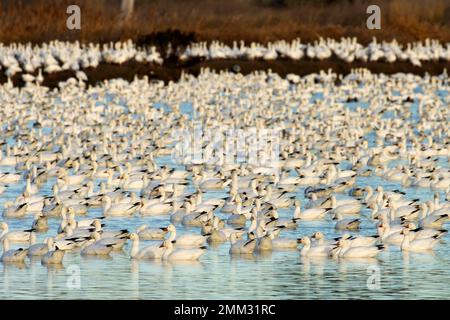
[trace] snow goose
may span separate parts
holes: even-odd
[[[404,251],[411,251],[416,252],[432,250],[435,245],[439,242],[439,238],[437,235],[430,238],[428,238],[413,240],[410,239],[410,231],[408,227],[406,227],[400,232],[403,236],[403,240],[401,244],[401,250]]]
[[[14,203],[10,201],[6,201],[4,205],[3,217],[8,218],[21,218],[25,217],[26,213],[27,213],[28,203],[23,203],[18,205],[14,205]]]
[[[54,243],[52,238],[49,238],[48,243],[47,241],[48,247],[48,251],[42,258],[41,263],[44,265],[62,264],[63,259],[65,254],[65,251],[60,249],[60,248]]]
[[[428,206],[424,203],[423,202],[420,206],[421,214],[419,221],[419,227],[428,228],[433,228],[437,229],[442,228],[442,225],[449,219],[449,215],[447,213],[441,214],[431,215],[427,215],[428,211]]]
[[[336,214],[337,213],[341,215],[354,215],[359,214],[362,208],[362,206],[357,200],[353,199],[345,200],[341,202],[343,204],[338,204],[334,195],[332,195],[331,198],[331,207],[333,208],[332,212]]]
[[[30,237],[30,242],[27,255],[30,257],[35,256],[42,256],[48,252],[49,250],[48,242],[50,238],[48,237],[45,239],[43,243],[36,243],[36,236],[33,232]]]
[[[146,224],[144,224],[139,227],[136,232],[141,240],[163,240],[165,237],[168,231],[166,228],[151,228]]]
[[[3,239],[2,238],[3,249],[3,253],[0,259],[3,263],[23,263],[27,255],[28,250],[26,249],[21,248],[17,249],[9,249],[9,241],[7,238]]]
[[[0,183],[7,184],[17,183],[20,179],[20,174],[13,173],[7,172],[0,172]]]
[[[132,242],[130,253],[130,257],[133,259],[161,259],[166,249],[161,243],[156,244],[145,247],[140,249],[139,246],[140,240],[138,234],[134,233],[129,234],[129,238]]]
[[[8,239],[9,243],[29,243],[30,239],[31,232],[34,230],[32,229],[20,231],[19,230],[15,231],[9,231],[9,227],[7,223],[3,222],[1,224],[0,222],[0,227],[3,231],[0,235],[0,241],[6,239]]]
[[[297,219],[304,220],[320,220],[324,218],[327,213],[331,210],[333,209],[329,208],[324,208],[314,207],[304,210],[299,210],[299,212],[297,212]]]
[[[81,254],[86,256],[93,255],[108,255],[113,251],[113,247],[116,243],[106,243],[99,241],[94,241],[89,244],[89,243],[81,250]]]
[[[338,241],[338,251],[337,256],[341,258],[374,258],[384,249],[384,245],[370,246],[351,246],[351,241],[347,239],[342,239]]]
[[[171,241],[175,241],[176,245],[176,246],[199,247],[204,245],[206,241],[208,236],[207,235],[203,235],[191,233],[179,235],[177,238],[177,232],[176,227],[172,224],[162,230],[170,232],[169,238],[167,240]]]
[[[32,225],[32,229],[36,230],[38,232],[45,232],[49,229],[48,222],[48,218],[40,213],[36,213],[34,216],[33,224]]]
[[[300,239],[298,239],[298,243],[303,244],[302,250],[301,248],[300,254],[301,256],[312,257],[325,257],[329,256],[331,251],[332,247],[328,245],[317,245],[313,246],[311,245],[311,241],[309,237],[303,237]]]
[[[230,237],[231,246],[229,250],[230,254],[252,254],[256,248],[256,238],[252,238],[247,240],[237,240],[237,235],[233,232]]]
[[[379,235],[368,236],[364,236],[358,235],[353,236],[349,234],[344,234],[338,241],[342,239],[345,239],[350,241],[350,245],[351,247],[372,246],[376,244],[380,237]]]
[[[299,244],[297,239],[283,238],[279,237],[275,237],[275,236],[272,232],[268,231],[271,241],[271,250],[275,250],[296,249],[298,249],[297,248]]]
[[[207,249],[205,246],[199,248],[191,249],[174,249],[171,241],[165,240],[162,245],[166,249],[162,256],[162,260],[173,261],[195,261],[199,259],[202,255],[206,253]]]
[[[343,219],[342,214],[338,213],[335,213],[333,219],[333,220],[337,220],[336,224],[335,225],[335,229],[342,230],[358,230],[361,223],[359,219]]]
[[[105,204],[103,212],[104,217],[111,216],[130,216],[134,214],[139,208],[141,204],[140,202],[132,203],[118,203],[112,204],[111,198],[109,196],[105,196],[104,198]]]

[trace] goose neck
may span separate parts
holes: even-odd
[[[137,257],[139,250],[139,239],[136,239],[132,241],[130,252],[130,257],[133,258]]]

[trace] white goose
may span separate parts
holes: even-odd
[[[247,240],[237,240],[237,237],[235,233],[232,233],[230,237],[231,246],[229,252],[231,254],[251,254],[255,251],[257,243],[256,238],[252,238]]]
[[[330,255],[332,248],[331,246],[327,245],[318,245],[312,246],[312,244],[310,238],[305,236],[298,240],[299,243],[303,244],[303,248],[301,249],[300,254],[301,256],[312,257],[326,257]]]
[[[332,256],[337,256],[341,258],[374,258],[384,249],[384,245],[370,246],[351,246],[351,241],[347,239],[340,239],[338,243],[337,249],[333,250]]]
[[[127,203],[120,203],[112,204],[112,200],[109,196],[105,196],[104,198],[105,204],[103,212],[104,217],[105,216],[130,216],[134,214],[139,208],[141,204],[140,202],[132,203],[133,204]]]
[[[335,225],[335,229],[342,230],[358,230],[361,222],[359,219],[343,219],[342,214],[338,213],[335,213],[333,219],[333,220],[337,220],[336,224]]]
[[[0,259],[3,263],[23,263],[27,255],[28,249],[18,248],[20,249],[9,249],[9,240],[6,238],[2,240],[3,248],[3,253]]]
[[[47,265],[62,264],[63,259],[65,254],[65,251],[60,249],[55,243],[54,243],[52,238],[49,238],[48,243],[47,241],[48,247],[48,251],[42,258],[41,262],[43,265]]]
[[[311,208],[303,210],[299,210],[296,215],[300,220],[320,220],[324,218],[327,213],[331,210],[333,210],[331,208],[327,208],[313,207],[315,208]]]
[[[0,235],[0,241],[5,240],[3,239],[8,239],[9,243],[29,243],[30,239],[31,232],[33,231],[32,229],[20,231],[9,231],[9,227],[7,223],[3,222],[1,223],[0,224],[0,228],[2,229],[2,233]]]
[[[133,259],[161,259],[166,249],[161,242],[155,245],[151,245],[140,249],[139,247],[140,241],[139,235],[135,233],[131,233],[129,238],[132,242],[130,253],[130,257]]]
[[[171,224],[167,227],[162,230],[170,232],[170,236],[167,240],[172,242],[173,240],[177,247],[178,246],[195,247],[199,247],[204,245],[206,241],[208,236],[207,235],[193,234],[194,233],[179,235],[177,238],[177,234],[176,227],[172,224]]]
[[[401,232],[403,236],[403,240],[401,244],[401,250],[404,251],[411,251],[416,252],[427,251],[432,250],[435,245],[439,242],[439,238],[438,236],[434,236],[430,238],[421,239],[413,240],[410,239],[410,232],[409,228],[405,227]]]
[[[168,229],[162,228],[151,228],[146,224],[144,224],[139,227],[136,232],[141,240],[163,240],[165,237],[168,231],[165,231]]]
[[[206,253],[206,247],[203,246],[199,248],[191,249],[174,249],[171,241],[165,240],[162,245],[166,250],[162,256],[162,260],[173,261],[195,261],[199,259],[202,255]]]

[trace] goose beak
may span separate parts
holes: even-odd
[[[159,229],[162,229],[160,230],[167,232],[168,230],[168,228],[167,227],[163,227]]]

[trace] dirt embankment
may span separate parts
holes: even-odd
[[[201,68],[209,68],[213,70],[226,70],[234,72],[238,71],[244,74],[250,73],[256,70],[270,70],[277,73],[282,77],[290,73],[301,75],[305,75],[322,70],[332,69],[336,73],[345,75],[349,73],[352,68],[366,68],[375,73],[380,73],[391,74],[399,72],[410,73],[421,75],[428,73],[432,75],[441,74],[444,69],[450,70],[450,62],[433,62],[425,63],[420,67],[416,67],[407,62],[397,62],[392,64],[384,62],[373,62],[369,63],[359,62],[347,63],[337,59],[328,59],[324,61],[310,60],[303,60],[297,61],[280,59],[271,61],[253,60],[207,60],[209,61],[194,60],[187,62],[173,62],[169,61],[160,66],[153,64],[144,64],[132,61],[119,65],[102,63],[96,68],[83,69],[88,77],[88,83],[94,85],[98,82],[106,79],[121,78],[130,81],[136,76],[140,77],[147,76],[151,79],[163,80],[165,82],[178,80],[182,72],[195,75],[199,74]],[[43,85],[53,88],[57,86],[59,81],[63,81],[75,76],[75,71],[63,71],[50,74],[44,74],[44,80]],[[16,74],[12,79],[13,83],[17,86],[23,86],[22,74]],[[0,73],[0,83],[7,81],[6,77]]]

